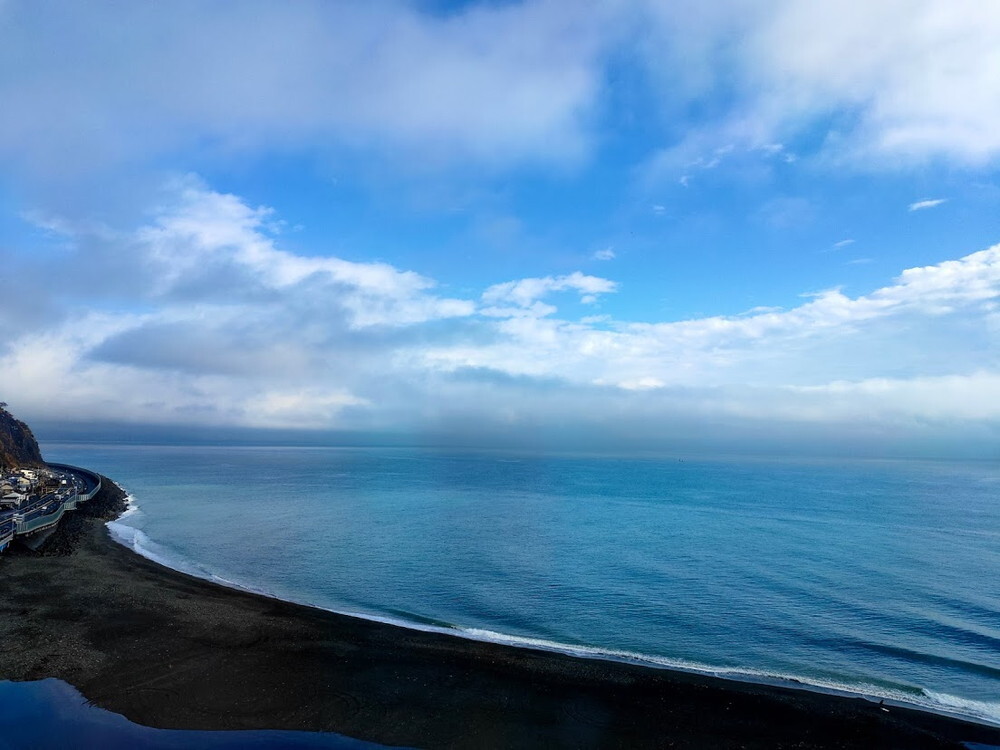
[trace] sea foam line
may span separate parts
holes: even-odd
[[[919,688],[919,696],[867,683],[846,683],[818,678],[809,678],[742,667],[718,667],[681,659],[599,647],[570,645],[550,640],[506,634],[488,630],[469,628],[457,628],[458,634],[469,639],[517,647],[562,653],[571,656],[637,664],[758,684],[765,684],[870,700],[885,700],[891,705],[921,709],[1000,726],[1000,702],[974,700]],[[441,630],[455,635],[455,630]]]
[[[134,515],[140,511],[134,495],[130,493],[126,493],[125,503],[126,501],[126,507],[122,514],[116,519],[117,522]]]
[[[170,553],[141,530],[119,521],[140,511],[133,497],[129,494],[127,509],[117,520],[106,524],[114,540],[136,553],[165,567],[230,588],[343,616],[419,631],[530,650],[538,650],[576,657],[633,664],[752,683],[794,688],[834,695],[877,701],[883,700],[893,706],[917,709],[1000,727],[1000,702],[975,700],[920,688],[916,695],[866,683],[853,684],[747,668],[713,666],[692,661],[609,648],[570,644],[539,638],[509,634],[480,628],[434,625],[396,617],[333,608],[306,601],[282,598],[268,591],[219,576],[204,568]]]

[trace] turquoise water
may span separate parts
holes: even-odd
[[[1000,465],[978,462],[637,459],[388,449],[105,446],[43,445],[47,459],[89,467],[113,477],[135,496],[135,510],[112,526],[116,537],[147,555],[186,571],[290,600],[422,627],[451,629],[467,637],[531,644],[610,658],[627,658],[757,680],[791,680],[933,707],[1000,723]]]

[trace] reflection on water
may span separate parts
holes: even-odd
[[[203,750],[318,750],[367,750],[381,746],[333,734],[286,731],[200,731],[155,729],[132,723],[122,716],[90,705],[80,693],[67,683],[52,678],[40,681],[18,683],[0,680],[0,750],[65,750],[69,748],[100,748],[104,750],[174,750],[196,748]]]

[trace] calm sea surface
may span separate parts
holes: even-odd
[[[390,449],[167,447],[50,444],[43,446],[47,459],[85,466],[113,477],[135,497],[135,510],[112,526],[118,539],[176,568],[289,600],[425,627],[455,629],[463,635],[685,667],[756,680],[789,679],[941,708],[1000,723],[1000,464],[980,462],[636,459]]]

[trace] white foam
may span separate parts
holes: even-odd
[[[494,643],[516,647],[551,651],[579,657],[643,663],[674,669],[688,670],[714,674],[719,674],[722,670],[686,660],[660,657],[622,650],[567,644],[551,640],[507,634],[485,629],[471,628],[457,628],[457,633],[471,640]],[[448,630],[454,634],[455,630]]]
[[[435,625],[394,617],[347,610],[339,610],[309,602],[284,599],[264,590],[222,577],[171,554],[139,529],[116,521],[106,523],[114,540],[138,554],[168,568],[231,588],[336,614],[413,630],[520,648],[565,654],[573,657],[631,663],[746,682],[776,685],[851,697],[859,697],[874,701],[884,700],[895,706],[916,708],[988,724],[1000,726],[1000,702],[979,701],[923,689],[919,695],[868,683],[847,683],[819,678],[809,678],[749,668],[714,666],[687,660],[616,649],[570,644],[539,638],[514,635],[486,629]]]
[[[141,512],[141,511],[135,499],[135,496],[130,493],[126,495],[126,509],[115,521],[119,521],[137,514]]]
[[[965,715],[970,715],[993,724],[1000,725],[1000,701],[983,701],[963,698],[926,689],[922,692],[929,698],[933,707],[944,707],[948,710]]]
[[[149,538],[142,530],[119,521],[110,521],[105,524],[114,540],[136,553],[165,567],[200,578],[209,578],[210,574],[196,565],[179,559],[174,555]]]
[[[885,687],[866,683],[849,683],[819,678],[804,678],[799,676],[749,668],[716,666],[678,658],[666,657],[616,649],[565,644],[549,640],[511,635],[483,629],[459,629],[460,634],[470,639],[517,647],[556,652],[582,658],[616,661],[724,678],[738,681],[779,685],[854,697],[861,697],[874,700],[887,699],[901,703],[912,702],[914,696],[903,691],[894,691]]]
[[[118,521],[110,521],[106,525],[115,541],[127,547],[138,554],[168,567],[174,568],[177,566],[172,562],[157,555],[150,549],[152,540],[141,530]]]

